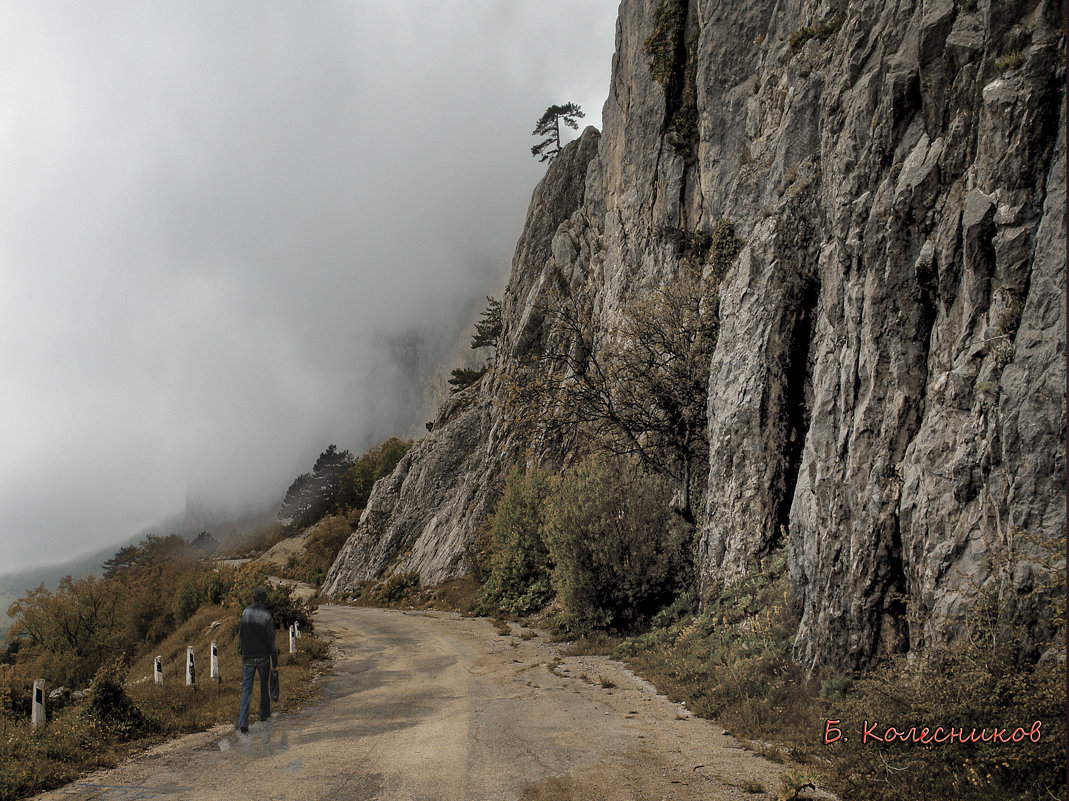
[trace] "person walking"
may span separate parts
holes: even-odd
[[[254,589],[253,604],[243,609],[239,626],[239,637],[242,660],[242,688],[238,726],[242,734],[247,734],[248,730],[252,689],[256,673],[260,674],[260,695],[259,718],[262,723],[271,716],[271,703],[269,691],[269,681],[270,669],[278,666],[278,651],[275,638],[275,627],[271,613],[263,606],[268,594],[266,589],[261,586]]]

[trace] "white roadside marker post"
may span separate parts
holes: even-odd
[[[45,682],[42,678],[34,681],[31,717],[31,723],[33,728],[38,728],[42,726],[46,723],[46,712],[44,690]]]
[[[301,638],[301,633],[298,622],[294,622],[294,627],[297,640]]]
[[[213,682],[220,683],[221,679],[219,667],[219,662],[217,642],[212,640],[211,645],[210,678]]]
[[[196,679],[196,674],[194,658],[194,649],[192,645],[187,647],[186,674],[186,685],[195,687]]]
[[[162,656],[156,655],[154,662],[154,681],[156,685],[162,685],[163,683]]]
[[[289,632],[289,653],[293,655],[296,651],[296,645],[295,624],[291,624]]]

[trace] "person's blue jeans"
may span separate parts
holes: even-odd
[[[271,716],[271,706],[269,690],[270,658],[242,660],[242,690],[239,714],[239,728],[243,729],[248,727],[249,721],[252,689],[256,672],[260,673],[260,697],[259,718],[262,722]]]

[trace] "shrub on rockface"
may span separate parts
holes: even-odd
[[[670,485],[663,479],[649,474],[627,459],[594,456],[569,470],[557,480],[546,504],[544,534],[553,568],[553,585],[564,607],[564,625],[572,631],[599,629],[627,632],[638,628],[690,586],[692,579],[691,529],[669,510]]]
[[[549,551],[542,535],[544,506],[551,487],[550,475],[542,469],[533,468],[524,474],[515,466],[507,477],[502,496],[488,524],[491,554],[488,577],[476,600],[476,609],[483,614],[490,614],[495,608],[510,614],[523,615],[538,611],[553,595]]]
[[[678,0],[661,0],[655,10],[652,33],[643,41],[643,51],[650,59],[648,63],[651,77],[668,91],[678,69],[677,63],[683,38],[686,19],[686,4]]]

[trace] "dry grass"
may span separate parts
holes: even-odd
[[[567,645],[563,647],[561,652],[566,656],[588,656],[613,655],[622,641],[621,638],[597,631],[591,631],[573,640],[569,640]]]
[[[734,785],[746,793],[751,794],[763,794],[765,789],[761,782],[751,778],[744,778]]]
[[[151,679],[153,654],[146,654],[130,671],[131,695],[148,715],[154,715],[166,732],[183,733],[202,730],[219,723],[236,722],[240,694],[241,664],[237,638],[237,617],[232,610],[219,607],[209,607],[200,610],[186,625],[162,643],[157,650],[164,662],[164,684],[158,687]],[[281,696],[276,708],[282,711],[297,708],[315,697],[313,662],[326,658],[326,645],[310,632],[302,632],[302,637],[296,641],[297,654],[289,654],[288,631],[275,633],[280,655],[279,663]],[[197,684],[195,688],[185,686],[185,658],[187,645],[193,645],[197,669]],[[213,640],[217,642],[220,664],[220,682],[212,682],[209,675],[210,644]]]
[[[42,731],[34,732],[26,722],[15,724],[9,721],[4,726],[4,736],[0,742],[0,801],[11,801],[60,786],[75,779],[85,771],[114,766],[121,758],[134,749],[130,743],[121,743],[110,739],[99,723],[75,708],[62,710]]]
[[[347,603],[357,606],[404,609],[419,609],[457,612],[470,615],[477,586],[473,577],[465,576],[447,581],[434,587],[425,587],[411,578],[411,574],[389,578],[381,582],[366,582],[353,590],[346,600],[334,603]]]
[[[784,551],[778,554],[763,569],[728,589],[721,597],[708,600],[705,614],[687,619],[624,642],[617,651],[632,667],[675,701],[684,701],[697,715],[718,720],[739,736],[762,740],[787,738],[787,743],[803,751],[816,747],[812,732],[819,730],[819,683],[807,680],[791,654],[791,644],[799,618],[789,588]]]
[[[1013,603],[1028,604],[1030,599],[992,587],[979,588],[966,636],[942,650],[911,661],[901,655],[855,680],[840,675],[808,680],[790,656],[797,620],[781,555],[719,597],[707,600],[706,613],[624,642],[617,651],[638,672],[675,700],[729,727],[735,735],[757,740],[748,746],[767,759],[785,764],[782,798],[797,798],[813,784],[827,783],[844,799],[883,801],[902,798],[946,800],[1065,798],[1065,667],[1055,659],[1036,665],[1021,658],[1026,637],[1013,622]],[[891,725],[901,732],[939,726],[992,731],[1003,727],[1008,737],[1041,721],[1042,736],[1016,743],[915,743],[864,741],[865,722],[879,721],[881,734]],[[1051,653],[1064,652],[1064,540],[1050,547],[1051,563],[1035,580],[1036,605],[1048,594],[1052,599],[1049,625]],[[846,735],[825,746],[823,739],[827,720]],[[1002,567],[1008,576],[1024,557],[1018,556]],[[1044,557],[1033,554],[1026,559],[1038,570]]]
[[[1017,50],[1005,54],[995,59],[995,64],[998,69],[1003,72],[1007,72],[1020,68],[1026,61],[1026,57],[1023,51]]]
[[[235,611],[216,606],[200,609],[190,620],[150,652],[138,657],[129,671],[125,690],[140,711],[143,722],[140,729],[122,736],[92,714],[87,701],[58,710],[43,729],[34,733],[22,713],[16,719],[0,710],[3,736],[0,740],[0,801],[11,801],[60,786],[94,768],[113,766],[130,754],[173,736],[205,730],[221,723],[236,723],[240,694],[240,656],[237,650]],[[288,654],[288,632],[279,632],[281,695],[276,711],[295,710],[316,697],[319,686],[312,682],[328,652],[328,645],[310,632],[302,632],[295,654]],[[186,646],[194,646],[197,674],[196,687],[185,686]],[[209,677],[210,642],[216,641],[219,649],[221,681],[213,683]],[[154,655],[163,656],[164,685],[158,687],[151,678]]]

